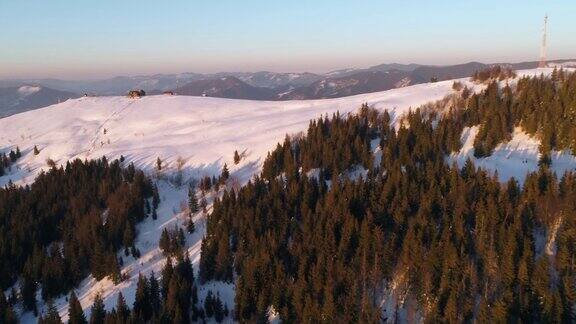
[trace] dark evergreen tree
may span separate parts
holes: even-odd
[[[128,307],[124,298],[123,294],[120,292],[117,298],[117,302],[115,308],[117,322],[124,323],[126,323],[130,315],[130,311]]]
[[[0,293],[0,322],[2,323],[11,324],[15,324],[19,321],[17,321],[17,317],[12,306],[8,301],[5,296],[4,293]]]
[[[28,311],[32,311],[36,312],[37,308],[36,301],[36,296],[37,286],[35,281],[25,274],[22,279],[20,285],[20,293],[24,310]]]
[[[91,311],[89,323],[92,324],[103,324],[105,320],[106,315],[105,306],[102,298],[100,294],[98,293],[95,297],[93,301],[93,303],[91,307]]]
[[[152,316],[152,307],[150,299],[150,288],[148,284],[148,280],[140,273],[139,276],[136,289],[135,298],[133,309],[134,318],[140,321],[144,322],[149,320]]]
[[[47,313],[40,317],[40,318],[38,322],[44,324],[61,324],[63,323],[55,306],[51,299],[47,303]]]
[[[223,164],[225,165],[223,166],[219,180],[220,183],[223,184],[229,179],[230,174],[228,169],[227,164]]]
[[[188,206],[191,214],[196,213],[200,210],[199,209],[198,200],[197,200],[195,192],[193,187],[189,187],[188,196]]]
[[[241,159],[241,158],[237,150],[235,150],[234,152],[233,161],[234,159],[234,164],[239,164],[239,163]]]
[[[163,166],[162,163],[162,161],[159,156],[156,161],[156,167],[158,171],[161,171]]]
[[[72,291],[70,295],[68,313],[69,319],[68,323],[71,324],[86,324],[87,322],[86,318],[81,305],[74,291]]]
[[[161,308],[161,303],[160,288],[157,280],[155,277],[155,275],[153,271],[150,276],[149,281],[148,288],[149,286],[149,300],[151,311],[153,316],[158,316],[156,315],[160,314]]]

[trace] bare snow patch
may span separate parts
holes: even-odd
[[[41,90],[41,87],[37,86],[33,86],[25,85],[18,88],[18,93],[23,96],[27,96],[35,93]]]
[[[526,133],[519,126],[514,129],[511,140],[507,142],[499,144],[488,157],[478,158],[474,157],[474,141],[479,130],[479,126],[472,127],[465,127],[461,136],[462,147],[460,151],[456,153],[452,153],[448,158],[449,163],[456,162],[459,167],[463,167],[467,159],[470,159],[476,166],[493,173],[497,172],[499,178],[503,183],[509,180],[513,177],[522,184],[527,174],[538,170],[538,163],[540,156],[539,149],[540,141]],[[551,158],[552,162],[551,169],[560,177],[567,171],[575,170],[576,166],[576,157],[569,152],[565,151],[552,151]]]

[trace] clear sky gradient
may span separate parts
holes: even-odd
[[[432,1],[336,0],[279,1],[271,0],[180,0],[176,1],[122,0],[0,0],[0,78],[16,77],[96,78],[123,75],[162,73],[270,70],[324,72],[345,67],[362,67],[384,63],[452,64],[470,61],[493,62],[534,60],[538,58],[543,16],[546,12],[550,17],[549,57],[558,58],[576,58],[576,0],[539,1],[485,0]]]

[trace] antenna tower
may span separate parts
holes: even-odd
[[[543,68],[547,67],[547,57],[546,59],[547,53],[547,33],[548,15],[545,15],[543,28],[542,41],[540,52],[540,59],[538,67]]]

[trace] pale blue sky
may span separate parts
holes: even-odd
[[[557,58],[576,58],[576,1],[569,0],[559,1],[462,0],[458,1],[311,0],[307,1],[243,0],[158,1],[138,0],[0,0],[0,78],[24,77],[90,78],[124,75],[159,73],[276,70],[323,72],[344,67],[360,67],[393,62],[405,63],[446,64],[474,61],[488,62],[536,60],[539,52],[540,31],[544,14],[550,15],[550,35],[549,56]]]

